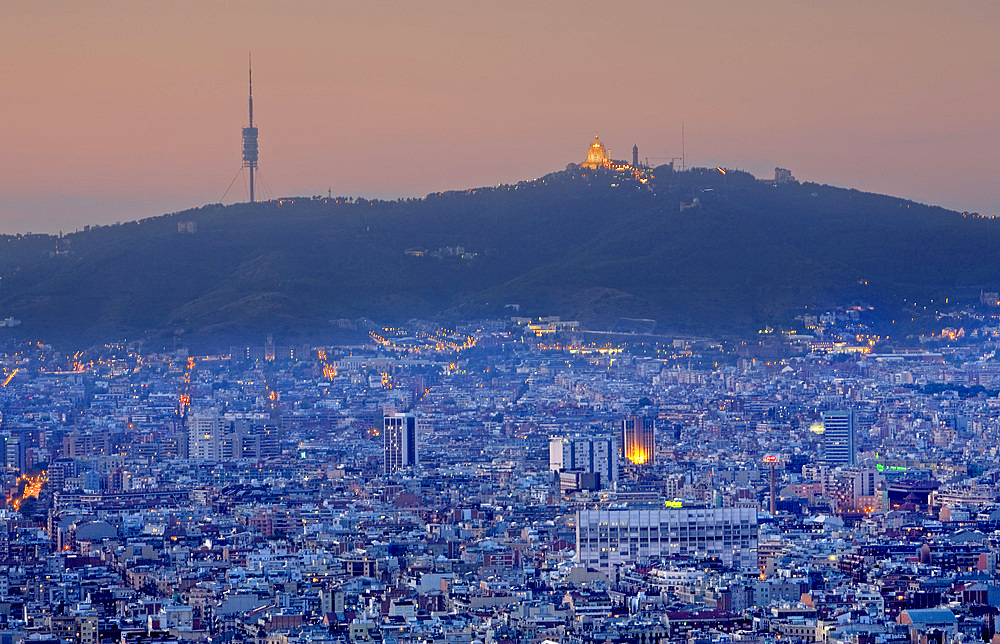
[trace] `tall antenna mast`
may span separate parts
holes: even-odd
[[[254,189],[255,171],[258,165],[258,130],[253,123],[252,73],[252,58],[248,54],[249,86],[249,126],[242,129],[243,149],[243,167],[249,168],[249,199],[251,203],[255,203],[255,193]]]
[[[681,157],[682,162],[681,167],[682,171],[686,170],[686,159],[685,144],[685,140],[684,123],[682,122],[681,134],[682,136],[682,159]]]

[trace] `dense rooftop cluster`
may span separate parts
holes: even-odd
[[[219,355],[151,354],[125,342],[68,354],[38,343],[7,347],[0,398],[7,507],[0,515],[0,642],[123,642],[250,641],[264,644],[379,641],[412,643],[743,641],[888,642],[981,641],[993,638],[1000,605],[1000,520],[997,334],[987,325],[945,331],[916,348],[896,349],[869,330],[857,308],[803,316],[799,334],[768,333],[746,342],[628,333],[591,333],[558,318],[475,323],[447,329],[428,323],[368,328],[371,342],[352,347],[283,346],[268,342]],[[386,465],[395,414],[415,418],[416,452]],[[852,432],[849,457],[833,459],[830,417],[847,410]]]

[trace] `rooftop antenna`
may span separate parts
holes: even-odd
[[[254,188],[255,172],[258,166],[258,129],[254,126],[253,119],[252,76],[252,59],[250,54],[248,54],[249,88],[249,126],[242,129],[243,149],[243,167],[249,168],[249,199],[251,203],[255,203],[255,192]]]

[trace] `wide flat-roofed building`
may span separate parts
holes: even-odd
[[[586,510],[579,511],[577,518],[577,557],[580,564],[607,572],[622,563],[641,563],[655,557],[682,556],[696,559],[715,558],[732,567],[744,570],[756,570],[758,565],[757,555],[758,533],[757,509],[748,507],[730,508],[681,508]]]

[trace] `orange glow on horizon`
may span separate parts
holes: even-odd
[[[262,142],[260,168],[277,195],[325,193],[331,176],[346,193],[389,198],[533,178],[580,160],[580,145],[598,129],[623,150],[636,143],[652,163],[681,155],[679,115],[686,117],[688,166],[740,166],[763,178],[779,161],[810,180],[905,196],[964,210],[999,211],[1000,203],[992,189],[995,120],[992,111],[1000,90],[979,80],[993,76],[999,46],[994,36],[1000,6],[895,1],[845,7],[838,3],[672,3],[638,0],[627,10],[608,2],[582,12],[566,0],[509,7],[492,3],[330,3],[308,0],[281,9],[264,2],[219,7],[214,3],[139,3],[111,0],[100,4],[64,3],[57,12],[45,3],[9,3],[0,54],[19,62],[5,71],[9,123],[0,170],[13,190],[4,195],[0,232],[50,232],[159,214],[217,201],[240,163],[240,128],[246,125],[246,47],[254,42],[254,105]],[[970,47],[953,47],[940,34],[961,34]],[[334,79],[327,73],[330,60],[346,61]],[[663,68],[663,60],[686,60],[684,65]],[[339,24],[338,38],[329,39],[329,24]],[[712,56],[687,56],[694,50],[714,52]]]

